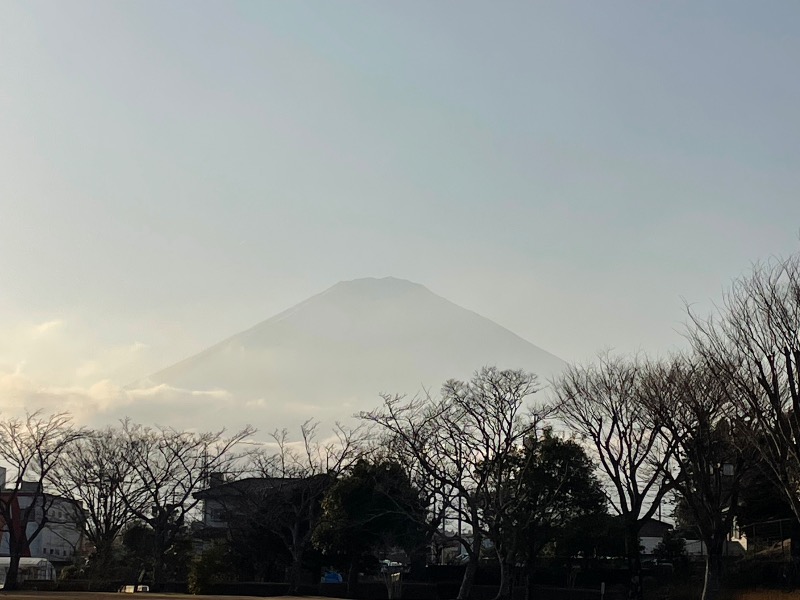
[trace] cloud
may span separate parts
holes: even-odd
[[[203,430],[238,429],[249,423],[247,417],[264,417],[264,408],[254,411],[239,407],[230,393],[225,390],[188,390],[161,384],[130,388],[123,387],[108,379],[101,379],[87,386],[62,386],[46,384],[9,365],[0,365],[0,418],[17,417],[39,410],[46,414],[69,412],[77,425],[95,427],[115,424],[128,417],[136,422],[172,426],[177,428]]]
[[[52,331],[62,328],[64,325],[64,321],[60,319],[54,319],[52,320],[46,321],[36,325],[33,328],[33,333],[37,336],[41,336],[46,334]]]
[[[146,350],[150,347],[149,345],[138,341],[136,341],[127,348],[130,353],[137,353]]]
[[[191,430],[236,430],[250,424],[265,433],[286,427],[291,432],[299,431],[300,424],[310,419],[319,420],[325,429],[339,420],[348,420],[360,404],[357,396],[328,393],[321,397],[302,380],[268,382],[256,392],[233,392],[223,389],[182,388],[141,379],[145,373],[157,371],[152,365],[158,358],[158,350],[141,341],[107,344],[95,337],[85,335],[79,324],[69,320],[52,319],[35,325],[31,322],[17,324],[0,344],[0,420],[11,416],[24,417],[25,413],[40,410],[47,414],[69,412],[77,424],[89,427],[113,426],[126,417],[146,425],[156,424]]]
[[[226,389],[186,389],[141,380],[146,373],[155,371],[164,361],[150,344],[135,339],[111,344],[84,330],[79,321],[52,318],[9,325],[0,345],[0,419],[18,417],[39,410],[47,414],[69,412],[76,424],[89,427],[112,425],[127,417],[146,425],[157,424],[190,430],[235,430],[249,424],[268,430],[285,426],[293,428],[309,416],[309,407],[301,403],[279,400],[272,396],[260,402],[247,402],[256,398],[236,398]],[[123,385],[133,381],[140,382],[132,387]]]
[[[319,443],[336,442],[331,430],[338,420],[350,425],[356,424],[348,419],[349,410],[343,412],[338,402],[332,402],[330,406],[323,407],[276,396],[263,396],[256,398],[240,398],[224,389],[202,390],[184,389],[163,384],[145,383],[138,387],[123,387],[109,379],[101,379],[88,386],[62,386],[46,384],[23,372],[15,370],[13,365],[0,365],[0,418],[21,417],[38,410],[46,415],[66,412],[72,415],[75,425],[96,428],[118,425],[125,417],[138,424],[166,426],[188,431],[220,431],[235,432],[250,424],[260,431],[254,439],[261,443],[275,442],[269,437],[272,432],[286,428],[293,444],[300,438],[300,425],[310,419],[321,422],[317,432]]]
[[[8,371],[7,365],[17,365],[20,371],[36,381],[62,387],[79,386],[86,388],[103,379],[124,383],[138,380],[173,360],[164,356],[164,349],[151,344],[149,339],[138,339],[139,332],[133,332],[132,337],[114,335],[104,329],[102,335],[97,334],[96,324],[92,323],[91,329],[79,318],[69,315],[44,315],[48,318],[11,322],[0,322],[4,335],[0,337],[0,371]]]
[[[99,371],[101,370],[102,366],[100,362],[96,360],[87,360],[78,367],[75,372],[76,376],[80,379],[84,379],[89,377],[96,376]]]
[[[24,374],[21,370],[0,370],[0,413],[1,417],[14,416],[23,416],[27,413],[41,410],[46,413],[70,412],[77,421],[83,421],[89,418],[109,402],[109,398],[103,398],[98,395],[91,395],[88,390],[76,387],[62,387],[45,385]]]

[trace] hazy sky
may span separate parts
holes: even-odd
[[[82,394],[96,386],[123,384],[176,361],[345,279],[389,275],[409,279],[494,320],[566,360],[585,359],[602,347],[660,352],[682,344],[683,301],[706,303],[756,259],[800,250],[800,78],[800,5],[796,2],[358,2],[106,2],[4,2],[0,10],[0,387],[18,394]]]

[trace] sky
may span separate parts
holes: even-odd
[[[567,361],[585,361],[602,349],[664,353],[682,346],[687,302],[703,310],[755,261],[800,250],[800,80],[796,76],[800,6],[795,1],[753,2],[390,2],[24,1],[0,2],[0,390],[0,408],[55,406],[94,411],[127,384],[272,316],[344,279],[391,276],[408,279],[491,319]]]

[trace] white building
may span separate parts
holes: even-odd
[[[41,581],[54,581],[56,577],[55,567],[46,559],[42,558],[33,558],[25,557],[20,559],[19,572],[19,581],[28,581],[32,580]],[[10,564],[10,557],[0,557],[0,586],[4,585],[6,577]]]
[[[44,526],[23,555],[27,558],[43,558],[57,566],[70,563],[82,540],[82,522],[84,518],[82,507],[72,500],[41,491],[37,482],[23,482],[17,490],[7,488],[5,484],[5,468],[0,467],[0,497],[9,504],[10,514],[18,516],[10,523],[21,534],[24,528],[26,537],[30,538],[39,526],[46,515],[46,521]],[[0,515],[0,557],[9,557],[8,525]],[[36,504],[27,523],[21,522],[26,509],[30,507],[34,501]]]

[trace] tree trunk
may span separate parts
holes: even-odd
[[[477,571],[482,545],[482,535],[480,531],[473,531],[472,541],[468,554],[469,558],[458,594],[457,600],[469,600]],[[472,523],[478,523],[476,511],[472,511]]]
[[[525,600],[534,600],[536,594],[534,589],[535,581],[535,569],[533,563],[531,563],[526,566],[526,571],[525,575],[526,581]]]
[[[535,542],[533,536],[531,536],[528,541],[527,548],[527,553],[525,565],[525,586],[526,584],[525,596],[526,600],[532,600],[537,596],[534,588],[535,584],[535,580],[536,566],[540,549]]]
[[[92,573],[96,574],[102,577],[107,577],[113,555],[113,549],[112,542],[103,539],[96,542],[95,547],[95,553],[92,567]]]
[[[299,589],[302,569],[303,551],[301,547],[294,547],[292,553],[292,562],[289,573],[289,586],[288,593],[294,595],[299,593]]]
[[[18,552],[11,553],[9,567],[7,572],[3,591],[11,591],[19,589],[19,577],[18,579],[20,560],[20,556]]]
[[[359,563],[358,559],[354,558],[350,563],[347,581],[347,598],[355,598],[358,581]]]
[[[721,587],[723,564],[723,559],[722,555],[725,541],[725,537],[714,536],[707,545],[706,566],[702,596],[702,600],[714,600],[717,596]]]
[[[424,575],[426,567],[426,547],[422,546],[418,546],[410,555],[410,577],[412,581],[420,580]]]
[[[640,550],[639,545],[639,528],[631,524],[626,527],[626,549],[629,577],[628,600],[643,600],[642,574]]]
[[[154,532],[153,543],[153,570],[152,591],[160,592],[163,583],[164,573],[164,554],[166,545],[164,532]]]
[[[511,566],[498,552],[498,561],[500,572],[500,579],[499,588],[494,600],[509,600],[511,597],[511,582],[513,575]]]
[[[469,600],[472,586],[473,586],[478,565],[478,554],[470,554],[469,558],[458,594],[457,600]]]

